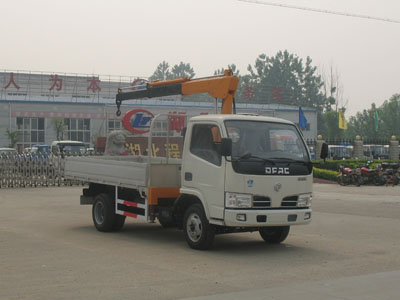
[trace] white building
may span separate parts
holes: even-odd
[[[63,119],[66,126],[63,138],[85,142],[89,146],[93,146],[95,137],[104,136],[111,130],[125,128],[132,131],[135,122],[143,122],[139,126],[146,127],[151,116],[161,113],[173,113],[177,118],[216,112],[215,101],[210,98],[210,102],[193,102],[191,96],[185,98],[181,96],[125,101],[121,109],[122,113],[120,117],[116,116],[115,94],[119,88],[139,89],[144,86],[136,86],[144,81],[135,77],[45,73],[31,72],[5,71],[0,73],[0,129],[0,147],[6,147],[10,142],[5,129],[19,132],[17,147],[19,151],[36,144],[49,144],[57,138],[54,122],[55,119]],[[278,117],[299,123],[299,108],[276,104],[268,105],[246,104],[240,103],[236,105],[237,113],[253,113]],[[303,132],[305,138],[314,139],[317,135],[317,113],[316,109],[302,108],[307,121],[307,127]],[[141,109],[139,116],[130,114],[137,118],[124,121],[124,114],[129,111]],[[141,135],[140,131],[134,131],[136,135]]]

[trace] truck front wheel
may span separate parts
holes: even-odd
[[[280,227],[263,227],[259,228],[259,232],[261,236],[266,243],[277,244],[278,244],[282,242],[287,238],[288,234],[289,234],[290,226],[282,226]]]
[[[103,193],[96,195],[92,209],[92,216],[94,224],[97,230],[103,232],[116,231],[120,230],[123,226],[125,221],[125,216],[115,214],[114,209],[114,203],[108,194]]]
[[[215,232],[215,227],[209,223],[206,217],[204,210],[200,204],[192,204],[186,211],[184,217],[183,229],[185,238],[189,246],[194,249],[203,250],[210,248],[214,240]]]

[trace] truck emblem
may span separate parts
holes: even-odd
[[[289,169],[288,167],[266,167],[265,170],[265,174],[272,175],[288,175],[290,174]]]
[[[150,127],[151,121],[154,116],[152,113],[146,110],[142,109],[135,109],[137,110],[132,110],[126,113],[122,121],[124,128],[133,133],[136,133],[141,134],[146,133],[150,131]]]
[[[253,180],[249,180],[247,181],[248,187],[253,187],[254,185],[254,181]]]
[[[280,190],[282,186],[281,183],[275,183],[274,185],[274,189],[276,192],[280,192],[278,191]]]

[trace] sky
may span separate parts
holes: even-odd
[[[339,75],[339,81],[343,91],[343,103],[347,106],[346,117],[371,107],[372,102],[379,106],[394,94],[400,92],[400,24],[276,7],[233,0],[93,0],[23,0],[0,0],[2,15],[0,19],[0,70],[18,70],[109,75],[124,75],[142,77],[150,77],[159,63],[166,60],[171,66],[181,62],[190,63],[198,77],[213,75],[214,71],[235,63],[241,75],[247,74],[248,64],[253,65],[260,54],[273,56],[280,50],[286,50],[304,59],[308,56],[313,60],[313,65],[326,72],[331,68]],[[400,20],[400,0],[274,0],[269,2]]]

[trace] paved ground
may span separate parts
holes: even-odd
[[[187,247],[181,231],[174,229],[163,229],[157,224],[138,223],[131,219],[122,232],[106,234],[97,232],[92,225],[90,206],[79,206],[80,187],[22,189],[0,189],[0,299],[180,299],[184,298],[207,299],[319,299],[398,299],[400,289],[400,187],[345,187],[329,184],[314,184],[313,220],[310,225],[293,227],[287,240],[281,245],[266,245],[256,233],[233,234],[217,236],[215,246],[210,252],[194,251]]]

